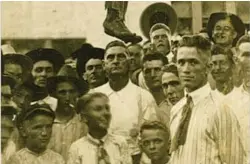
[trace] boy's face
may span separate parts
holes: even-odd
[[[166,135],[164,131],[157,129],[144,129],[141,135],[141,142],[140,144],[143,152],[145,152],[148,157],[153,161],[158,161],[165,158],[168,154],[169,145],[168,141],[168,137]]]
[[[26,142],[26,147],[33,151],[37,153],[40,153],[46,150],[46,148],[49,142],[51,137],[53,121],[54,121],[52,117],[47,115],[37,115],[28,120],[27,119],[24,123],[22,134],[26,139],[27,143]]]

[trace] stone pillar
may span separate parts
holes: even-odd
[[[193,32],[194,34],[199,32],[202,28],[202,5],[201,3],[203,2],[199,1],[192,1],[192,26]]]

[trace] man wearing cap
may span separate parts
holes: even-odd
[[[62,156],[58,154],[47,148],[47,144],[48,144],[51,136],[53,121],[54,121],[55,115],[51,108],[46,104],[35,104],[30,106],[30,108],[23,112],[19,116],[20,125],[19,130],[21,134],[25,139],[25,147],[14,154],[10,158],[8,162],[10,164],[32,164],[36,163],[57,164],[63,164],[64,162]]]
[[[1,163],[4,164],[7,162],[11,155],[12,155],[15,153],[16,149],[15,143],[10,139],[15,126],[14,125],[15,114],[17,113],[17,109],[13,106],[9,104],[2,104],[1,107]]]
[[[244,144],[247,155],[248,163],[250,162],[250,138],[249,131],[250,127],[249,118],[250,95],[250,59],[250,35],[248,34],[243,36],[237,41],[236,47],[238,55],[238,61],[241,66],[241,70],[243,75],[243,84],[238,88],[236,88],[236,92],[231,96],[227,96],[224,101],[232,108],[234,112],[237,117],[241,127]]]
[[[90,44],[86,43],[87,44],[83,44],[81,48],[72,53],[72,57],[77,59],[77,62],[76,67],[79,77],[80,77],[87,81],[88,85],[89,85],[89,89],[93,89],[102,85],[107,82],[107,80],[102,64],[103,66],[104,51],[103,49],[94,47]]]
[[[129,72],[128,53],[126,45],[119,41],[111,41],[106,47],[104,58],[104,68],[107,74],[109,82],[95,89],[94,88],[94,92],[100,92],[104,93],[109,97],[111,106],[111,111],[113,116],[110,128],[112,132],[116,134],[120,134],[128,137],[131,129],[138,128],[141,123],[151,118],[156,116],[155,113],[157,106],[154,99],[151,94],[147,91],[139,87],[132,83],[129,79]]]
[[[28,77],[31,72],[32,66],[32,60],[27,56],[20,54],[7,54],[2,57],[3,70],[3,74],[10,76],[14,79],[15,79],[18,84],[22,84],[23,82],[27,80]]]
[[[33,100],[34,101],[42,100],[51,105],[52,109],[55,110],[57,101],[56,99],[51,97],[48,95],[47,86],[47,79],[50,77],[55,76],[58,71],[64,63],[64,59],[61,53],[53,49],[44,48],[40,48],[28,52],[26,55],[30,57],[32,59],[33,63],[33,67],[31,72],[32,78],[30,82],[32,86],[34,91],[34,95]]]
[[[241,19],[237,16],[235,14],[223,12],[219,12],[215,13],[212,13],[210,16],[207,26],[207,31],[210,38],[214,43],[221,46],[226,49],[231,49],[236,46],[235,45],[237,41],[245,32],[245,26]],[[233,49],[233,50],[235,54],[235,49]]]
[[[68,153],[69,148],[72,143],[87,134],[87,125],[81,122],[80,116],[76,113],[76,102],[78,98],[81,95],[87,92],[87,85],[82,82],[78,77],[76,71],[71,67],[65,64],[59,71],[57,75],[48,79],[48,90],[50,94],[54,97],[58,99],[58,103],[55,112],[56,117],[53,126],[51,138],[48,147],[49,148],[62,155],[66,161]]]
[[[189,36],[184,36],[180,42],[180,46],[177,52],[177,65],[179,76],[185,88],[185,97],[180,100],[171,110],[170,126],[171,136],[171,157],[170,164],[195,163],[193,164],[202,163],[209,163],[220,164],[224,163],[229,164],[243,164],[245,159],[245,152],[241,137],[239,123],[232,110],[224,103],[218,105],[211,95],[211,89],[207,81],[207,76],[210,70],[211,43],[206,39],[199,35],[193,35]]]
[[[125,164],[131,164],[131,159],[128,153],[128,146],[124,137],[116,135],[111,134],[108,132],[111,119],[111,111],[109,103],[109,98],[105,94],[98,92],[94,93],[88,93],[80,98],[77,103],[77,108],[82,118],[87,124],[89,128],[87,135],[74,142],[71,146],[69,152],[69,156],[67,164]]]

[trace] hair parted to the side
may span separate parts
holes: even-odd
[[[168,64],[168,59],[161,53],[157,51],[150,51],[148,54],[143,56],[142,61],[143,64],[148,61],[157,60],[161,60],[163,62],[163,66],[164,65]]]
[[[94,92],[92,93],[88,93],[84,95],[79,98],[76,105],[76,109],[77,113],[80,113],[85,110],[86,106],[95,98],[104,98],[108,100],[109,100],[108,96],[106,94],[99,92]]]
[[[163,130],[161,131],[165,132],[167,139],[170,139],[170,132],[169,128],[168,128],[162,123],[159,121],[156,120],[152,121],[147,121],[142,124],[140,128],[140,137],[141,135],[142,134],[144,130]]]
[[[163,71],[167,73],[172,73],[178,77],[179,77],[177,66],[175,64],[171,63],[171,64],[166,65],[163,67]]]
[[[136,46],[140,48],[141,50],[143,48],[142,45],[141,45],[138,43],[135,44],[133,43],[130,44],[126,47],[128,48],[132,46]]]
[[[250,35],[248,34],[244,35],[237,41],[236,47],[239,48],[239,46],[243,43],[250,43]]]
[[[162,23],[158,23],[154,24],[151,28],[149,33],[150,35],[150,37],[152,33],[157,30],[161,29],[165,29],[167,31],[168,35],[171,35],[171,30],[170,29],[166,24]]]
[[[232,50],[228,49],[230,50],[227,50],[222,47],[218,45],[213,45],[211,51],[211,56],[220,55],[220,54],[225,55],[226,55],[228,59],[232,65],[235,65],[235,63],[233,59],[233,54]]]
[[[183,36],[179,43],[179,48],[184,47],[195,47],[197,50],[198,54],[202,56],[205,61],[206,59],[206,62],[209,62],[211,57],[211,42],[203,37],[197,34],[193,35],[187,35]]]
[[[126,49],[126,53],[129,54],[129,52],[127,48],[127,47],[124,42],[118,40],[114,40],[114,41],[109,42],[106,47],[105,50],[104,58],[105,58],[107,50],[111,48],[112,47],[122,47]]]

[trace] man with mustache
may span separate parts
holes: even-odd
[[[171,110],[170,130],[171,132],[171,164],[180,163],[186,163],[187,161],[190,163],[212,163],[243,164],[245,159],[245,153],[240,132],[238,121],[233,112],[225,103],[217,104],[212,96],[210,87],[207,81],[207,76],[210,70],[211,43],[206,39],[198,35],[192,35],[190,36],[184,36],[180,42],[180,46],[177,52],[177,65],[179,76],[185,88],[185,97],[178,102]]]
[[[171,32],[170,28],[166,25],[162,23],[157,23],[153,25],[150,30],[150,39],[152,44],[153,44],[157,51],[161,52],[163,55],[167,57],[169,61],[172,61],[172,56],[169,55],[171,50],[171,46],[170,42],[171,36]]]
[[[109,103],[109,98],[105,94],[97,92],[93,93],[88,93],[80,98],[77,103],[77,108],[83,120],[87,123],[88,127],[88,132],[87,136],[85,136],[74,142],[71,146],[69,152],[69,156],[67,164],[96,164],[94,163],[102,164],[100,163],[107,164],[131,164],[131,159],[127,151],[128,149],[126,141],[122,136],[113,135],[108,132],[110,124],[111,118],[111,111]]]
[[[237,43],[236,47],[238,54],[238,61],[241,66],[241,70],[243,75],[243,84],[238,88],[237,89],[232,96],[226,98],[225,101],[233,110],[238,119],[239,123],[240,123],[242,135],[246,152],[248,161],[246,162],[249,163],[250,161],[250,142],[249,127],[250,129],[249,116],[250,96],[250,36],[249,34],[241,37]]]
[[[48,147],[49,148],[63,156],[65,160],[67,159],[68,151],[71,144],[75,141],[87,134],[87,128],[86,124],[82,123],[80,117],[77,113],[76,108],[76,102],[78,98],[83,94],[87,92],[87,85],[79,79],[76,72],[73,68],[68,65],[64,65],[58,72],[57,76],[52,77],[48,78],[48,82],[47,87],[50,94],[55,97],[58,101],[57,107],[55,111],[55,120],[52,129],[52,133],[50,141]]]
[[[231,50],[226,50],[221,47],[217,45],[215,45],[212,47],[211,56],[212,54],[211,61],[212,66],[211,71],[211,73],[216,82],[216,88],[215,92],[218,92],[218,94],[223,94],[220,96],[226,95],[232,92],[233,92],[234,86],[233,75],[233,71],[235,68],[235,64],[233,60],[233,54]]]
[[[37,48],[39,49],[32,50],[25,54],[28,56],[32,59],[33,63],[33,67],[31,73],[32,77],[33,78],[28,81],[33,89],[34,91],[33,102],[35,102],[39,100],[42,100],[48,104],[51,105],[52,109],[55,110],[57,102],[57,100],[49,95],[47,89],[47,79],[50,77],[55,76],[58,71],[64,63],[64,58],[62,54],[56,50],[55,49],[43,48]]]
[[[86,43],[87,44],[83,44],[81,48],[72,53],[72,57],[77,59],[77,62],[76,67],[79,77],[84,79],[88,84],[90,90],[100,86],[106,83],[108,81],[107,80],[103,66],[104,51],[103,49],[94,47],[90,44]]]
[[[55,115],[51,108],[46,104],[40,104],[36,103],[38,104],[31,105],[29,109],[23,110],[19,116],[18,121],[19,119],[20,126],[18,127],[21,134],[25,139],[25,147],[12,155],[7,163],[12,164],[32,164],[36,163],[57,164],[64,164],[64,160],[63,160],[62,156],[47,148],[51,135],[52,131],[52,127]]]
[[[120,134],[128,137],[131,129],[138,128],[143,121],[157,116],[155,114],[156,105],[155,101],[151,94],[147,91],[137,86],[130,81],[129,76],[129,60],[128,51],[126,46],[123,42],[119,41],[112,41],[106,46],[104,58],[104,68],[106,72],[109,82],[99,87],[94,89],[95,92],[100,92],[104,93],[108,96],[110,100],[111,110],[113,117],[110,128],[112,132],[116,134]]]

